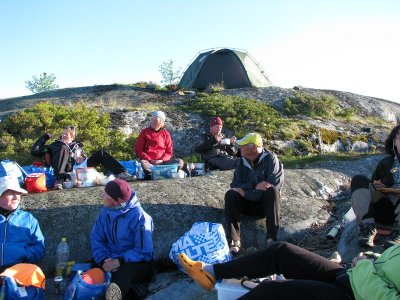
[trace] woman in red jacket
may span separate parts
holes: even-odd
[[[179,169],[183,168],[184,163],[182,159],[177,158],[173,158],[173,143],[169,132],[164,128],[166,116],[162,111],[157,111],[152,113],[150,126],[141,131],[137,140],[134,150],[137,156],[141,161],[142,166],[145,173],[148,177],[150,174],[150,168],[154,165],[179,164]]]

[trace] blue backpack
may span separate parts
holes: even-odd
[[[16,300],[20,299],[25,300],[45,300],[44,289],[33,286],[21,286],[17,284],[14,278],[10,277],[3,277],[3,281],[0,292],[0,300]]]

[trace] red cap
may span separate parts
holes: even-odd
[[[106,186],[105,187],[105,191],[110,197],[114,199],[114,201],[117,201],[118,199],[119,198],[125,202],[129,200],[133,191],[130,185],[125,181],[121,179],[115,179],[109,182],[108,182]]]
[[[222,123],[222,119],[219,117],[212,117],[211,120],[210,126],[218,125],[222,125],[220,126],[224,125]]]

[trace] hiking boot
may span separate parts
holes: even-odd
[[[373,247],[374,245],[374,239],[377,233],[377,231],[374,223],[361,223],[359,226],[359,236],[358,243],[360,247]]]
[[[119,287],[116,283],[112,282],[108,285],[108,286],[106,290],[105,297],[106,300],[122,300],[122,293]]]
[[[190,259],[183,253],[181,253],[178,257],[180,265],[182,266],[188,275],[202,287],[207,290],[209,290],[213,289],[216,283],[216,281],[215,277],[203,269],[203,263],[200,261],[194,261]]]
[[[241,247],[241,243],[240,240],[234,241],[232,240],[229,251],[231,253],[234,255],[239,253]]]
[[[116,175],[116,178],[124,180],[128,182],[133,181],[136,177],[131,175],[127,172],[126,171]]]
[[[387,241],[385,242],[384,247],[386,249],[390,247],[395,245],[400,244],[400,225],[399,225],[396,223],[393,228],[391,232]]]

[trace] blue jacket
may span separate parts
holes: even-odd
[[[245,199],[252,201],[258,201],[261,199],[263,191],[254,189],[259,182],[266,181],[272,184],[280,191],[284,180],[284,172],[282,163],[278,159],[274,153],[264,149],[260,156],[256,166],[251,166],[249,162],[243,156],[241,159],[235,170],[233,179],[231,184],[231,188],[242,188],[245,192]]]
[[[18,207],[15,211],[10,214],[7,218],[0,214],[0,232],[1,250],[0,267],[13,265],[19,263],[35,263],[43,259],[45,254],[44,237],[40,229],[39,224],[35,217],[28,212],[22,210]]]
[[[102,208],[91,232],[91,246],[94,258],[97,264],[101,264],[106,258],[122,258],[125,263],[134,262],[149,261],[153,260],[154,251],[153,250],[152,233],[154,228],[152,218],[142,208],[134,192],[133,191],[131,198],[123,208],[117,210],[105,207]]]

